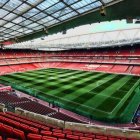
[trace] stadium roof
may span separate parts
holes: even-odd
[[[43,40],[39,39],[37,39],[33,41],[29,41],[13,44],[9,45],[5,45],[4,48],[15,49],[33,49],[37,50],[54,51],[66,50],[73,49],[84,49],[82,48],[88,49],[95,48],[114,47],[122,47],[127,45],[131,45],[132,46],[135,44],[139,44],[140,42],[140,28],[132,28],[116,30],[109,31],[95,32],[89,32],[77,33],[81,30],[83,30],[86,28],[90,28],[88,27],[92,25],[83,25],[85,26],[77,27],[77,29],[72,29],[65,35],[60,34],[60,33],[53,35],[51,35],[47,37]]]
[[[32,39],[46,35],[46,30],[51,34],[71,28],[81,25],[89,23],[104,21],[108,20],[121,19],[128,17],[134,17],[138,16],[139,12],[139,0],[133,0],[133,2],[130,0],[0,0],[0,42],[7,40],[18,41],[16,42],[24,41]],[[98,10],[99,10],[101,6],[107,7],[106,9],[107,13],[107,17],[101,17]],[[137,6],[136,4],[137,1]]]

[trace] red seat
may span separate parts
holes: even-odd
[[[4,117],[0,116],[0,121],[3,122],[4,121]]]
[[[48,130],[50,130],[50,127],[48,127],[41,125],[40,128],[47,131]]]
[[[60,129],[54,129],[51,131],[58,133],[62,133],[62,130]]]
[[[13,134],[15,138],[17,138],[21,140],[26,140],[25,135],[23,131],[17,129],[13,129]]]
[[[39,129],[33,127],[29,127],[29,132],[38,134],[39,133]]]
[[[41,130],[40,134],[43,135],[51,136],[52,134],[52,132],[50,131]]]
[[[107,136],[97,135],[96,136],[97,139],[106,140],[108,139]]]
[[[1,136],[0,135],[0,140],[3,140]]]
[[[13,127],[7,125],[3,125],[2,128],[2,134],[7,137],[8,136],[9,137],[13,136]]]
[[[42,138],[42,136],[37,134],[33,134],[29,133],[27,136],[27,139],[30,140],[41,140]]]
[[[93,134],[84,134],[85,137],[91,138],[95,138],[95,135]]]
[[[83,133],[77,132],[73,132],[73,135],[82,136],[83,136]]]
[[[65,138],[65,134],[61,133],[59,133],[53,132],[52,136],[54,136],[58,138]]]
[[[5,122],[9,125],[13,127],[14,127],[18,128],[20,123],[12,120],[10,119],[5,118]]]
[[[67,134],[66,138],[67,138],[71,140],[79,140],[79,136],[76,136]]]
[[[111,137],[109,138],[107,139],[109,140],[122,140],[119,138]]]
[[[70,130],[63,130],[63,133],[66,134],[72,134],[72,131]]]
[[[3,127],[2,129],[3,123],[0,123],[0,134],[2,134],[2,131]]]
[[[94,140],[92,138],[82,137],[78,138],[81,140]]]
[[[57,140],[57,138],[52,137],[48,136],[44,136],[43,135],[42,140]]]
[[[19,125],[19,129],[23,130],[24,132],[28,132],[29,126],[25,124],[20,123],[22,124]]]

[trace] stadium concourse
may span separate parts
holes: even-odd
[[[0,140],[140,140],[140,24],[140,15],[139,0],[47,0],[0,0]]]

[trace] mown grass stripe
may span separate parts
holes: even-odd
[[[29,93],[30,94],[35,95],[39,98],[49,101],[54,102],[63,107],[84,115],[84,114],[90,116],[90,115],[96,118],[101,118],[110,119],[111,117],[116,118],[120,117],[121,113],[120,110],[123,111],[125,110],[124,105],[122,110],[121,108],[116,114],[116,117],[114,114],[110,114],[110,112],[127,93],[130,89],[136,82],[136,79],[140,79],[135,77],[131,78],[132,77],[133,76],[122,76],[124,75],[119,76],[111,74],[97,73],[72,70],[52,69],[45,69],[43,70],[29,71],[25,73],[17,73],[10,75],[0,77],[0,79],[6,80],[9,82],[13,83],[17,86],[22,86],[22,89]],[[121,86],[122,82],[126,82],[125,84]],[[121,92],[123,94],[118,94],[117,92]],[[124,103],[126,104],[126,102],[129,104],[129,100]],[[114,80],[116,76],[117,77],[116,80]],[[130,81],[129,78],[130,78],[132,79]],[[128,85],[129,86],[124,86],[124,85]],[[131,101],[131,98],[128,99]],[[117,87],[118,84],[118,89]]]
[[[131,79],[126,82],[122,87],[115,91],[112,95],[114,97],[121,97],[122,98],[133,86],[139,79],[139,78],[136,79],[135,77],[131,77]],[[130,83],[133,81],[133,82],[131,85]]]
[[[66,96],[68,94],[63,94],[66,93],[70,93],[69,90],[70,89],[67,89],[63,90],[60,92],[56,94],[55,95],[55,96],[62,97]],[[104,78],[108,76],[109,75],[104,74],[102,75],[100,75],[92,79],[90,79],[88,80],[92,82],[92,83],[96,82],[96,80]],[[84,83],[84,88],[85,86],[85,81]],[[74,93],[75,95],[76,91],[76,89]],[[74,86],[73,85],[73,87],[74,87]]]
[[[118,90],[115,90],[117,91],[112,94],[113,97],[118,97],[115,95],[121,95],[122,91],[121,93],[121,90],[126,89],[127,89],[125,93],[124,91],[125,94],[123,94],[123,98],[127,93],[127,92],[133,87],[127,84],[129,83],[134,80],[132,79],[135,79],[135,82],[132,84],[135,85],[135,83],[139,80],[137,79],[136,79],[133,77],[128,81]],[[111,102],[108,102],[111,100],[107,99],[103,102],[102,103],[99,107],[98,105],[98,109],[104,109],[104,110],[109,112],[109,111],[113,110],[114,107],[115,109],[115,103]],[[110,107],[106,107],[103,105],[107,104],[105,105],[110,104]],[[116,104],[117,106],[117,103]]]
[[[128,76],[124,76],[124,77],[120,79],[116,82],[113,83],[102,91],[98,93],[92,92],[88,92],[95,95],[94,97],[86,101],[84,104],[87,104],[89,106],[93,106],[94,108],[98,108],[99,105],[103,103],[102,102],[103,102],[108,98],[110,98],[110,101],[112,98],[112,102],[116,102],[116,103],[120,101],[120,98],[117,98],[112,96],[113,92],[113,90],[111,89],[115,88],[113,89],[118,89],[119,86],[119,88],[123,85],[118,83],[121,83],[125,81],[130,79],[130,77]],[[99,101],[101,102],[97,102],[98,101]]]
[[[93,92],[91,91],[95,92],[100,92],[104,90],[106,88],[112,85],[112,83],[119,81],[118,80],[123,78],[125,76],[121,75],[117,75],[117,76],[109,81],[108,81],[104,83],[100,85],[102,86],[98,86],[98,87],[93,89],[93,90],[90,91]]]
[[[79,71],[75,71],[73,72],[60,74],[56,73],[49,73],[51,72],[45,73],[43,75],[43,72],[40,76],[39,74],[34,72],[34,75],[32,74],[33,75],[29,74],[24,73],[26,74],[22,74],[22,76],[24,76],[28,78],[29,77],[37,78],[41,78],[42,77],[43,79],[44,76],[49,77],[49,76],[53,76],[61,78],[64,77],[62,78],[67,77],[68,77],[72,75],[73,75],[77,74],[75,75],[83,74]],[[17,76],[16,74],[15,76]],[[19,76],[21,76],[20,74]]]
[[[92,73],[81,73],[83,74],[78,74],[71,76],[67,78],[65,77],[66,78],[62,78],[56,77],[56,79],[54,79],[54,81],[56,81],[60,84],[64,85],[64,86],[72,83],[76,81],[80,81],[78,80],[83,79],[86,77],[89,77],[91,74]],[[49,83],[51,81],[49,78]],[[45,86],[44,84],[43,86]],[[92,75],[93,75],[94,74],[92,74]],[[47,80],[48,80],[48,79],[47,78]],[[53,80],[52,80],[52,81],[53,81]]]
[[[95,96],[97,95],[93,94],[95,95],[88,93],[84,94],[81,94],[83,95],[79,96],[73,100],[71,101],[76,102],[78,102],[82,104],[83,104],[88,100],[94,97]],[[98,87],[93,89],[95,89],[95,92],[97,88],[98,90],[100,86],[101,89],[103,89],[99,91],[101,92],[101,91],[105,89],[103,88],[101,88],[104,84],[105,85],[109,86],[111,85],[106,83],[113,83],[111,82],[116,81],[121,78],[123,77],[119,75],[115,75],[117,76],[115,77],[102,85],[101,85]],[[99,93],[98,91],[97,93]],[[79,107],[78,105],[77,107]]]
[[[73,86],[71,86],[71,81],[70,80],[66,80],[69,81],[69,84],[65,84],[63,83],[62,85],[60,81],[56,81],[55,85],[59,85],[59,88],[56,89],[52,91],[47,90],[49,91],[45,94],[53,94],[53,95],[57,94],[61,94],[60,93],[64,96],[64,92],[68,92],[66,93],[72,93],[76,91],[77,90],[79,90]],[[40,86],[35,87],[38,89],[44,92],[46,92],[46,85],[44,84]],[[93,77],[98,75],[96,74],[97,75],[93,75]],[[80,79],[82,78],[80,77],[79,77]],[[63,96],[58,96],[60,97],[61,97]],[[88,77],[87,79],[89,80]],[[52,86],[51,84],[50,87]],[[76,80],[75,82],[77,82]],[[62,91],[63,91],[64,91],[63,93]],[[59,95],[56,95],[57,96]]]

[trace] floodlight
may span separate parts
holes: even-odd
[[[46,28],[44,28],[45,33],[48,34],[49,34],[48,29]]]
[[[100,9],[100,12],[101,16],[106,16],[106,10],[104,6],[103,5]]]

